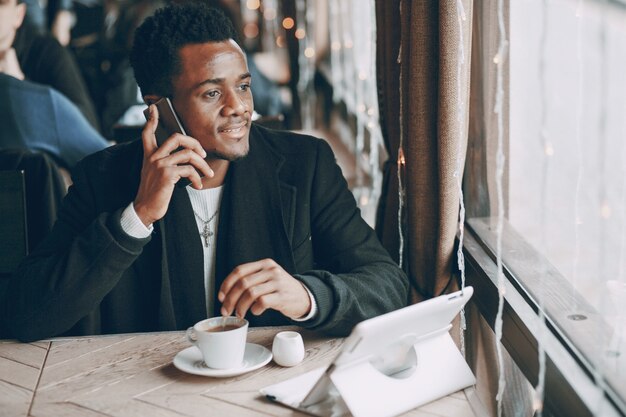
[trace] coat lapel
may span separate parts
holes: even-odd
[[[189,198],[185,188],[175,187],[174,191],[167,213],[159,224],[163,246],[161,310],[160,320],[172,320],[168,312],[173,311],[174,326],[178,329],[185,328],[207,317],[204,282],[204,267],[202,245]]]

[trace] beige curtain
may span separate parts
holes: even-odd
[[[398,182],[395,164],[400,144],[406,161],[401,173],[406,192],[406,209],[404,213],[404,266],[410,277],[414,291],[414,301],[431,297],[456,288],[456,284],[452,278],[456,272],[455,237],[458,229],[459,193],[455,170],[462,176],[466,150],[471,42],[472,0],[462,0],[465,18],[460,32],[456,1],[435,2],[402,0],[398,1],[381,0],[376,2],[378,25],[378,66],[382,128],[391,157],[385,171],[385,188],[378,216],[377,226],[382,242],[397,260],[399,251],[398,210]],[[460,47],[464,53],[465,63],[460,62]],[[461,82],[458,89],[459,65]]]

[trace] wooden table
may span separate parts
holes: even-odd
[[[189,346],[183,332],[174,332],[67,338],[62,338],[26,344],[12,341],[0,341],[0,416],[139,416],[274,416],[305,416],[300,413],[270,402],[259,394],[260,388],[292,377],[330,363],[344,340],[327,338],[311,332],[301,331],[305,340],[306,358],[299,366],[284,369],[273,362],[256,371],[230,378],[214,378],[190,375],[176,369],[171,362],[176,353]],[[407,416],[471,417],[482,414],[471,410],[477,403],[470,404],[473,394],[471,389],[458,392],[409,412]],[[283,328],[259,328],[250,330],[248,342],[260,344],[270,348],[274,335]]]

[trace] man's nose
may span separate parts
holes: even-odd
[[[225,102],[224,111],[226,115],[235,114],[240,114],[244,113],[247,109],[247,103],[245,99],[240,92],[230,92],[227,97]]]

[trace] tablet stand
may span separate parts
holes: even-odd
[[[329,375],[330,380],[328,395],[321,403],[314,404],[302,409],[315,415],[341,415],[348,411],[355,417],[377,417],[394,416],[467,387],[475,383],[475,378],[448,332],[451,326],[423,336],[418,339],[413,335],[407,335],[387,349],[384,356],[354,364],[338,365]]]

